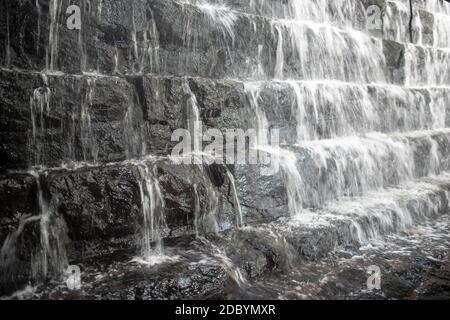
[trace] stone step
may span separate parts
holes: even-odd
[[[293,50],[301,50],[292,46],[299,41],[309,42],[311,50],[327,39],[335,41],[334,46],[317,46],[323,53],[319,55],[323,62],[330,58],[342,70],[330,65],[341,80],[349,78],[378,76],[382,60],[369,61],[367,57],[354,56],[362,68],[373,68],[370,72],[360,75],[349,64],[350,55],[345,56],[342,52],[352,52],[365,45],[372,46],[372,54],[378,52],[381,60],[381,45],[371,45],[371,39],[363,34],[350,32],[323,24],[279,20],[275,22],[259,16],[252,16],[226,11],[217,16],[214,10],[201,10],[196,6],[182,4],[172,1],[136,1],[125,9],[116,3],[105,4],[101,8],[91,3],[91,11],[82,13],[84,28],[79,38],[77,30],[68,30],[65,26],[65,14],[59,13],[55,28],[37,21],[49,19],[47,7],[37,8],[27,2],[1,11],[10,13],[11,17],[2,24],[11,21],[8,51],[3,53],[6,67],[15,67],[26,69],[57,71],[68,73],[95,72],[106,74],[119,73],[135,74],[144,72],[163,74],[222,77],[273,77],[279,39],[283,32],[286,62],[284,66],[294,68],[292,74],[304,77],[323,74],[323,70],[315,70],[310,74],[298,67],[299,59]],[[31,47],[23,48],[15,37],[24,32],[23,25],[27,30]],[[300,62],[305,66],[309,63],[314,68],[320,67],[311,61],[315,57],[310,51]],[[58,8],[66,8],[65,0],[60,2]],[[37,57],[37,62],[27,59],[28,55]],[[54,43],[50,43],[49,38],[55,38]],[[17,16],[23,13],[25,17]]]
[[[201,252],[188,254],[183,253],[173,258],[167,258],[166,262],[162,256],[155,266],[131,261],[136,255],[131,251],[118,251],[106,255],[80,261],[72,261],[81,271],[80,290],[69,290],[65,280],[65,276],[43,285],[37,285],[19,294],[22,298],[43,299],[67,299],[76,300],[80,299],[105,300],[172,300],[195,299],[225,299],[225,289],[235,285],[225,269],[215,260],[205,260]],[[5,299],[15,299],[18,295],[13,293],[23,287],[15,283],[4,289],[0,294]]]
[[[322,209],[311,211],[306,211],[294,217],[287,218],[257,227],[250,227],[233,231],[226,240],[226,253],[234,261],[236,266],[246,271],[249,275],[257,276],[275,269],[282,269],[297,259],[301,261],[319,260],[338,248],[356,248],[382,239],[387,235],[405,232],[426,221],[450,213],[449,203],[450,189],[450,175],[446,173],[436,177],[423,179],[397,188],[390,188],[362,197],[349,198],[330,203]]]
[[[449,169],[450,131],[440,130],[388,135],[378,134],[308,142],[296,146],[280,148],[270,148],[262,149],[269,153],[273,165],[270,171],[264,166],[250,166],[244,165],[236,166],[235,175],[244,214],[248,221],[258,221],[269,217],[284,216],[288,212],[293,215],[303,210],[302,208],[320,208],[336,198],[360,195],[375,190],[401,184],[418,178],[438,173]]]
[[[445,215],[450,214],[449,199],[450,195],[450,174],[444,173],[439,176],[419,180],[398,188],[390,188],[367,196],[339,200],[320,210],[307,212],[294,217],[286,218],[266,224],[234,230],[189,241],[172,243],[167,247],[165,256],[155,257],[146,261],[134,259],[135,255],[131,252],[118,251],[112,254],[70,262],[81,268],[82,289],[68,292],[64,283],[57,282],[45,287],[37,287],[27,296],[37,298],[66,298],[70,295],[74,299],[85,297],[96,299],[133,299],[222,297],[238,290],[244,290],[255,281],[275,272],[288,272],[313,262],[319,262],[329,254],[338,249],[352,250],[381,240],[385,237],[394,234],[406,234],[414,228]]]
[[[107,164],[102,166],[83,166],[76,168],[46,169],[40,172],[35,172],[5,175],[0,179],[1,197],[5,206],[0,218],[0,243],[4,243],[8,236],[14,233],[21,223],[25,223],[27,217],[37,217],[36,221],[31,221],[24,226],[28,229],[19,234],[19,245],[32,241],[39,245],[39,216],[48,212],[56,219],[62,219],[68,239],[68,258],[73,259],[108,252],[114,248],[125,248],[134,247],[139,243],[143,230],[144,209],[155,207],[152,214],[164,217],[164,222],[156,226],[163,238],[172,238],[226,230],[235,227],[238,219],[238,205],[235,201],[234,188],[229,179],[226,167],[215,165],[185,165],[177,164],[166,158]],[[157,207],[154,203],[145,204],[141,190],[150,182],[143,172],[146,167],[153,172],[164,204]],[[16,249],[25,251],[21,257],[28,257],[34,246]],[[38,186],[41,186],[43,203],[40,203]]]
[[[273,81],[271,82],[249,82],[244,84],[252,108],[262,110],[265,114],[270,128],[280,129],[280,139],[283,143],[294,144],[309,140],[327,139],[371,132],[380,132],[387,133],[444,128],[449,126],[450,120],[447,109],[450,101],[450,90],[445,88],[410,88],[388,85],[369,85],[334,81]]]
[[[16,72],[1,70],[1,95],[2,113],[1,120],[2,168],[26,168],[33,165],[57,166],[64,162],[74,161],[107,162],[123,160],[127,154],[131,157],[141,153],[140,146],[132,143],[141,133],[140,127],[143,123],[143,111],[139,104],[135,86],[124,79],[116,77],[105,78],[81,76],[47,76],[36,73]]]
[[[412,78],[420,83],[441,85],[450,83],[445,71],[448,66],[448,52],[432,48],[418,49],[410,53],[412,61],[405,66],[405,44],[385,42],[355,30],[339,28],[315,22],[286,20],[272,20],[267,18],[223,10],[219,14],[208,6],[201,11],[199,7],[172,1],[137,1],[123,9],[118,3],[108,4],[103,3],[103,7],[92,4],[90,12],[82,14],[85,26],[79,38],[77,30],[69,30],[64,26],[65,16],[61,13],[56,21],[58,27],[50,27],[44,23],[48,18],[48,8],[44,6],[39,9],[27,2],[14,4],[1,12],[9,12],[10,36],[8,50],[2,53],[3,66],[25,69],[44,70],[48,72],[118,74],[158,73],[166,75],[262,79],[283,78],[320,80],[325,79],[371,82],[389,81],[402,84],[408,79],[404,69],[411,74],[410,65],[417,65],[423,74],[419,79]],[[21,47],[22,42],[17,39],[23,32],[27,32],[31,45],[26,48]],[[48,40],[50,33],[55,40],[50,46]],[[60,2],[58,8],[65,8],[65,0]],[[35,60],[29,60],[27,56],[33,56]],[[7,24],[3,14],[3,24]],[[27,13],[24,17],[17,15]],[[3,34],[2,38],[9,38]]]
[[[56,167],[73,162],[104,163],[122,161],[128,158],[138,158],[144,153],[156,155],[169,155],[178,141],[172,141],[172,134],[176,129],[187,128],[191,106],[189,100],[194,95],[204,130],[215,128],[224,132],[228,129],[258,129],[255,114],[256,106],[266,114],[270,128],[279,130],[281,143],[296,144],[299,140],[326,139],[375,131],[387,133],[441,128],[449,126],[450,118],[447,109],[450,104],[450,90],[445,87],[408,88],[397,86],[347,83],[336,81],[291,81],[245,82],[234,80],[217,80],[205,78],[187,78],[148,76],[127,77],[59,75],[44,76],[38,73],[19,71],[10,71],[2,69],[1,74],[0,100],[3,112],[0,116],[0,157],[2,161],[0,171],[11,169],[24,169],[36,165]]]

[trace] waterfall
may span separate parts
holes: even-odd
[[[435,27],[433,33],[434,42],[434,46],[440,48],[450,48],[450,34],[449,36],[448,31],[450,28],[450,16],[444,15],[436,15]]]
[[[261,163],[266,164],[271,161],[271,168],[265,168],[265,174],[273,174],[280,168],[282,169],[288,200],[289,211],[291,215],[295,215],[300,212],[302,195],[301,189],[303,185],[302,181],[295,163],[295,155],[287,150],[278,147],[274,147],[269,143],[268,138],[269,127],[267,118],[265,112],[261,110],[259,102],[260,96],[261,85],[257,83],[244,83],[244,89],[249,97],[250,104],[255,115],[256,121],[257,137],[258,137],[256,146],[249,146],[258,150]]]
[[[91,79],[87,77],[86,83],[87,87],[83,98],[81,102],[80,111],[80,136],[83,154],[83,161],[90,161],[97,162],[98,156],[98,147],[97,143],[92,126],[92,122],[91,117],[93,102],[93,98],[95,83],[95,78],[93,84]]]
[[[47,276],[52,275],[62,275],[65,271],[68,265],[67,252],[66,254],[67,233],[67,228],[64,220],[45,199],[42,187],[39,173],[35,171],[31,171],[30,174],[35,177],[37,188],[37,196],[40,214],[40,246],[32,259],[32,274],[35,279],[46,279]]]
[[[207,191],[208,207],[207,215],[204,219],[204,224],[205,224],[204,228],[206,232],[213,233],[219,233],[219,228],[217,218],[219,207],[219,198],[217,192],[214,188],[211,183],[207,184],[206,182],[207,187]],[[240,202],[237,207],[240,208]],[[206,180],[206,178],[202,177]]]
[[[47,128],[46,129],[45,117],[50,113],[51,91],[48,85],[47,79],[44,74],[42,76],[45,87],[39,87],[34,90],[29,102],[32,128],[32,142],[34,150],[34,164],[37,165],[41,164],[41,162],[44,150],[43,150],[45,141],[44,141]]]
[[[147,68],[151,72],[156,72],[159,64],[159,46],[157,29],[153,17],[153,13],[150,8],[149,11],[152,16],[151,20],[146,22],[143,30],[138,30],[138,26],[136,24],[135,15],[137,14],[134,2],[132,2],[133,13],[132,17],[132,35],[131,33],[133,48],[133,52],[135,64],[133,70],[135,74],[144,74]],[[138,39],[138,34],[142,31],[143,36],[142,40]]]
[[[187,79],[183,83],[183,88],[186,94],[186,101],[187,129],[191,135],[192,146],[194,154],[194,161],[195,164],[201,164],[202,162],[201,157],[195,157],[195,154],[199,154],[202,153],[202,137],[201,126],[200,113],[197,99],[194,93],[192,92]],[[199,161],[195,161],[196,160],[201,160]]]
[[[11,63],[11,52],[10,33],[9,14],[7,14],[6,17],[6,42],[5,46],[6,50],[5,57],[5,67],[8,68],[10,67]]]
[[[50,19],[50,23],[49,32],[47,53],[46,64],[46,68],[47,72],[52,72],[56,71],[57,65],[58,50],[59,32],[59,28],[58,19],[60,14],[61,8],[59,0],[51,0],[49,5]]]
[[[413,17],[412,23],[413,41],[415,43],[421,45],[423,44],[423,25],[420,18],[420,15],[416,12]]]
[[[138,166],[140,176],[140,180],[138,181],[140,194],[143,219],[141,242],[141,256],[146,261],[151,262],[154,257],[163,256],[163,237],[162,233],[165,225],[164,209],[165,205],[164,199],[159,184],[156,174],[156,166],[151,168],[145,163],[139,163]]]
[[[405,56],[405,85],[410,86],[418,85],[425,86],[444,86],[450,83],[450,77],[447,71],[450,66],[450,51],[428,47],[417,46],[412,44],[407,44]]]
[[[40,0],[35,0],[35,4],[38,14],[37,32],[37,39],[40,39],[41,35],[41,21],[42,9],[40,4]],[[39,43],[40,42],[36,41],[36,50],[39,51]]]
[[[194,183],[194,190],[195,210],[194,214],[196,221],[195,223],[196,235],[200,237],[200,228],[203,233],[219,233],[219,228],[217,218],[219,211],[219,200],[218,193],[214,186],[208,177],[202,171],[201,180],[205,188],[206,192],[205,196],[206,198],[207,206],[202,208],[200,204],[200,196],[198,190],[198,185]],[[238,213],[242,220],[242,213],[238,197],[235,205],[235,209],[237,206]]]
[[[293,152],[279,147],[275,148],[270,146],[259,146],[259,150],[269,153],[274,164],[273,167],[281,169],[281,173],[283,177],[287,195],[288,207],[288,211],[291,216],[294,216],[301,213],[303,208],[303,199],[305,195],[304,192],[305,188],[304,183],[297,166],[297,158]]]
[[[197,187],[197,183],[193,185],[194,195],[194,225],[195,233],[198,238],[199,234],[199,228],[198,223],[199,225],[200,207],[200,201]]]
[[[233,196],[234,205],[236,213],[236,226],[238,227],[242,227],[244,226],[244,222],[242,210],[239,199],[238,195],[235,181],[234,177],[230,171],[227,171],[227,175],[231,185]]]
[[[87,55],[85,42],[83,37],[84,33],[84,25],[85,24],[81,23],[80,28],[82,28],[77,31],[78,33],[78,47],[80,54],[80,67],[81,73],[85,72],[87,68]],[[84,0],[83,5],[81,11],[83,16],[85,14],[90,14],[89,9],[90,11],[90,3]]]
[[[232,43],[227,45],[229,52],[230,47],[234,46],[235,38],[234,29],[233,29],[237,18],[235,14],[227,7],[222,5],[217,6],[205,2],[196,5],[200,10],[210,18],[212,24],[218,26],[227,44],[230,39]]]
[[[283,38],[282,31],[280,26],[275,26],[276,32],[277,30],[278,39],[275,68],[275,78],[278,79],[282,79],[283,77],[284,59],[283,42]]]
[[[379,82],[385,82],[385,77],[380,66],[384,66],[385,64],[381,41],[372,39],[362,32],[350,29],[342,30],[328,25],[302,21],[303,20],[285,20],[280,22],[279,26],[283,31],[283,36],[290,40],[283,42],[294,50],[296,56],[294,61],[295,65],[288,65],[292,68],[290,74],[285,74],[285,78],[293,76],[293,68],[300,78],[313,80],[320,79],[331,79],[348,81]],[[322,54],[317,55],[318,51]]]
[[[392,40],[398,42],[408,42],[409,37],[409,33],[408,29],[410,16],[409,8],[406,3],[404,3],[397,1],[387,1],[385,7],[385,14],[383,18],[383,36],[385,39]],[[419,22],[420,24],[420,19],[417,14],[415,18],[419,18]]]
[[[424,1],[425,5],[425,9],[431,12],[436,13],[442,13],[448,15],[450,15],[450,5],[447,3],[441,0],[426,0],[428,1]]]
[[[0,115],[3,128],[0,144],[0,198],[5,204],[0,219],[0,239],[5,239],[0,249],[0,297],[9,284],[38,283],[34,297],[82,297],[154,299],[169,298],[300,298],[341,293],[346,298],[353,298],[362,292],[361,270],[382,260],[391,277],[383,277],[384,282],[400,277],[408,285],[429,284],[430,273],[414,271],[439,266],[435,255],[450,247],[448,235],[441,244],[420,234],[423,227],[448,231],[450,183],[450,2],[439,0],[396,0],[374,1],[350,0],[182,0],[85,1],[79,3],[83,17],[81,30],[65,30],[66,0],[32,1],[8,5],[4,18],[2,83],[4,111]],[[69,263],[82,268],[84,285],[81,290],[67,290],[62,276]],[[420,240],[427,248],[386,254],[375,245],[397,243]],[[391,298],[392,285],[384,285],[381,291],[361,293],[365,298]],[[336,290],[336,283],[349,285],[348,290]],[[418,297],[424,292],[423,285],[413,293]],[[408,279],[402,276],[407,268],[413,272]],[[319,283],[312,291],[309,283],[312,279]]]

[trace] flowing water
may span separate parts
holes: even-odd
[[[49,9],[50,13],[50,20],[51,18],[49,29],[48,43],[46,65],[46,70],[49,72],[53,72],[57,70],[58,45],[59,25],[58,20],[61,9],[60,4],[58,0],[51,0]]]
[[[32,224],[39,222],[39,244],[31,256],[33,278],[45,278],[63,273],[68,263],[66,248],[67,227],[63,215],[73,223],[66,204],[47,185],[47,175],[72,174],[64,183],[74,183],[86,172],[94,172],[83,181],[99,210],[132,201],[125,211],[140,212],[135,225],[137,240],[123,251],[103,250],[100,272],[95,257],[86,260],[84,277],[90,281],[85,292],[76,294],[118,298],[113,292],[146,287],[150,298],[222,297],[231,298],[317,298],[326,297],[361,298],[374,296],[352,280],[365,284],[365,266],[379,263],[387,273],[396,263],[407,268],[443,263],[449,252],[448,230],[450,163],[449,155],[450,51],[450,6],[438,0],[420,1],[411,13],[408,1],[385,1],[379,33],[369,30],[370,18],[361,0],[254,0],[238,2],[233,0],[169,0],[162,5],[149,6],[144,20],[140,2],[132,1],[128,49],[118,41],[110,48],[113,75],[138,83],[133,98],[127,98],[122,123],[125,159],[112,163],[100,163],[101,141],[96,133],[107,126],[95,117],[102,98],[98,72],[87,74],[89,60],[85,32],[78,33],[83,89],[79,91],[81,105],[72,113],[68,158],[74,163],[70,170],[63,166],[29,173],[35,180],[39,215],[22,217],[3,243],[0,258],[1,267],[8,270],[17,262],[20,240]],[[258,132],[247,147],[258,151],[258,165],[211,164],[212,154],[203,154],[202,125],[222,128],[241,124]],[[45,166],[49,145],[44,143],[51,133],[55,90],[43,75],[43,85],[32,91],[29,104],[34,167]],[[45,73],[54,74],[59,66],[61,1],[51,0],[49,8],[49,30]],[[158,143],[169,153],[171,145],[162,141],[178,126],[190,132],[188,163],[167,154],[157,157],[148,150]],[[14,296],[64,297],[65,293],[56,287],[38,288]],[[98,1],[96,14],[99,21],[111,14],[106,2]],[[100,202],[106,189],[114,201]],[[176,18],[160,14],[161,10],[174,10]],[[82,157],[72,149],[79,139]],[[417,296],[427,293],[422,284],[417,286]],[[350,289],[338,288],[340,281],[352,284]],[[380,297],[391,298],[396,295],[384,290]],[[10,66],[11,53],[8,45],[6,68]],[[139,123],[141,105],[146,123]],[[414,274],[413,285],[424,275]],[[90,211],[92,224],[99,218]],[[232,89],[222,98],[222,88]],[[227,285],[225,279],[232,279],[232,289]],[[384,253],[392,259],[383,263]],[[105,180],[103,170],[112,176]],[[431,26],[427,14],[434,18]]]
[[[151,168],[146,163],[138,164],[140,177],[139,186],[143,218],[141,242],[141,255],[145,261],[151,261],[154,257],[163,256],[163,238],[162,234],[165,222],[163,211],[165,204],[157,178],[156,173],[156,167]]]

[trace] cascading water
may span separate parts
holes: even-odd
[[[35,172],[29,173],[35,177],[37,186],[37,195],[40,213],[40,246],[35,254],[32,258],[32,274],[35,279],[46,279],[49,275],[59,276],[64,273],[68,265],[66,250],[67,236],[67,229],[64,220],[44,198],[43,190],[41,184],[39,173]]]
[[[98,297],[172,298],[211,297],[225,288],[229,277],[245,292],[259,277],[281,279],[281,272],[301,268],[282,277],[307,277],[296,284],[289,283],[276,298],[298,291],[297,297],[308,297],[308,290],[303,289],[311,272],[298,272],[317,267],[338,273],[342,261],[331,261],[342,251],[358,260],[357,249],[388,241],[393,234],[409,237],[419,226],[448,213],[449,150],[450,140],[448,105],[450,101],[449,5],[439,0],[417,1],[411,13],[408,0],[389,0],[382,2],[380,30],[372,30],[366,0],[250,0],[168,0],[132,1],[130,6],[104,1],[83,2],[83,27],[68,37],[60,22],[64,8],[61,1],[51,0],[46,13],[37,0],[37,40],[42,30],[48,30],[48,44],[39,70],[46,68],[39,88],[35,78],[26,112],[30,127],[27,133],[33,154],[32,165],[41,170],[29,172],[36,187],[39,216],[17,214],[29,208],[7,205],[18,225],[5,238],[0,255],[0,268],[8,270],[19,260],[21,239],[33,223],[39,223],[39,241],[31,255],[32,276],[40,280],[63,272],[70,260],[81,261],[87,281],[93,281],[83,291]],[[217,129],[252,128],[258,132],[246,147],[258,151],[258,164],[210,164],[213,156],[203,149],[201,126]],[[5,83],[15,83],[16,79],[36,76],[36,72],[14,70],[15,64],[34,59],[24,59],[9,38],[15,20],[7,18],[5,61]],[[191,135],[188,163],[168,155],[173,147],[170,135],[177,128],[185,128]],[[24,178],[14,185],[8,171],[0,186],[6,195],[13,189],[23,198],[29,182]],[[53,155],[75,163],[57,168],[47,168]],[[136,247],[127,240],[138,230],[139,256],[130,261],[130,253]],[[67,62],[80,61],[80,70],[74,75],[69,74]],[[73,57],[65,45],[78,43],[79,57]],[[67,107],[72,114],[66,119],[60,119],[58,106]],[[72,238],[73,250],[65,251],[67,234]],[[90,34],[95,22],[99,24],[97,34]],[[54,148],[61,141],[67,141],[68,146]],[[280,131],[280,141],[271,133]],[[40,26],[47,17],[49,26]],[[371,262],[368,254],[362,264]],[[129,16],[117,20],[123,12]]]
[[[257,142],[256,146],[250,146],[250,148],[255,148],[259,153],[260,161],[264,164],[271,162],[271,167],[265,172],[270,175],[278,172],[269,172],[272,171],[276,171],[282,168],[285,181],[285,185],[287,192],[289,211],[291,215],[295,215],[300,212],[301,204],[301,189],[303,184],[297,169],[295,161],[295,155],[287,150],[277,147],[273,147],[272,142],[268,140],[269,127],[267,118],[263,110],[261,110],[259,102],[261,85],[257,83],[245,83],[245,90],[247,94],[256,119],[257,138]]]
[[[202,135],[200,131],[201,130],[200,113],[196,96],[192,91],[187,80],[183,84],[183,88],[187,94],[186,99],[186,105],[187,125],[187,129],[191,135],[192,149],[194,153],[193,159],[200,159],[194,155],[202,152]],[[200,163],[195,162],[193,163],[202,164]]]
[[[34,147],[35,152],[34,157],[34,165],[37,165],[41,163],[41,158],[43,154],[43,140],[46,134],[45,117],[50,113],[50,107],[51,91],[48,85],[47,79],[44,74],[42,77],[45,84],[45,87],[40,87],[34,90],[33,94],[30,98],[30,111],[32,127],[32,143]]]
[[[409,6],[405,3],[394,1],[387,1],[386,6],[383,27],[383,35],[385,39],[392,40],[399,42],[408,42],[409,36],[409,32],[407,31],[410,17]],[[415,20],[415,24],[417,24],[417,20]],[[416,15],[416,19],[419,17]]]
[[[50,14],[50,22],[48,42],[48,46],[46,56],[47,56],[46,61],[46,72],[52,72],[56,71],[57,65],[58,50],[59,32],[59,26],[58,19],[60,14],[61,8],[59,0],[51,0],[49,8]]]
[[[156,167],[151,168],[145,163],[139,163],[138,165],[140,180],[138,180],[141,202],[141,208],[143,216],[141,243],[141,258],[147,263],[151,264],[155,263],[155,260],[164,256],[163,243],[163,229],[165,225],[164,209],[165,203],[156,174]]]
[[[235,207],[235,211],[237,212],[236,217],[236,226],[238,227],[242,227],[244,226],[244,222],[242,210],[238,196],[234,177],[229,170],[228,172],[227,170],[227,175],[231,184],[232,189],[234,205]]]
[[[87,87],[85,95],[83,100],[81,101],[80,116],[81,141],[83,153],[83,161],[91,161],[95,163],[97,161],[98,149],[97,142],[96,142],[92,126],[91,114],[91,110],[93,103],[93,94],[95,83],[95,78],[93,84],[91,79],[87,79]]]

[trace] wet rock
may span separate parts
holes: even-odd
[[[62,163],[77,161],[97,161],[106,162],[122,160],[129,156],[140,154],[140,146],[135,147],[130,143],[139,139],[143,123],[141,106],[134,104],[134,88],[127,82],[119,78],[98,78],[67,76],[45,76],[29,73],[2,71],[2,109],[0,130],[2,134],[1,146],[2,170],[9,169],[26,168],[32,165],[58,166]]]
[[[405,53],[405,47],[401,44],[393,41],[385,40],[384,39],[383,44],[384,52],[388,69],[388,72],[390,81],[396,84],[403,84],[405,80],[405,73],[404,69],[405,63],[404,57]]]

